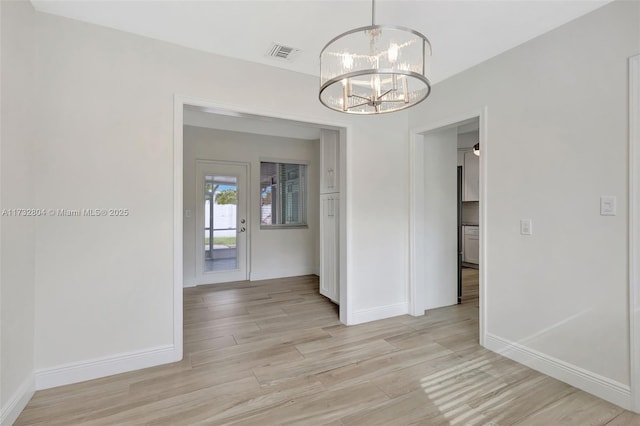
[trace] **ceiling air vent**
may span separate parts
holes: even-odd
[[[266,56],[280,60],[291,61],[300,53],[300,49],[298,49],[291,47],[282,45],[274,42],[269,49],[266,54]]]

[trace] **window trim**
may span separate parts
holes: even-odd
[[[308,229],[309,227],[308,213],[309,199],[309,179],[310,161],[293,159],[286,159],[270,157],[260,157],[258,160],[258,171],[257,175],[258,179],[258,221],[260,225],[260,230],[271,230],[294,229]],[[304,224],[262,224],[262,214],[261,209],[262,205],[260,197],[261,191],[262,163],[266,163],[287,164],[302,165],[306,167],[305,178],[305,183],[303,205],[303,212]]]

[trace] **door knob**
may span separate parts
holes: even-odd
[[[247,221],[245,219],[241,219],[240,223],[241,221],[241,224],[243,224]]]

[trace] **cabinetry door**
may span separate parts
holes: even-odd
[[[471,150],[464,153],[464,182],[463,201],[479,201],[479,157],[475,155]]]
[[[320,143],[320,166],[321,172],[320,193],[332,193],[340,191],[339,186],[339,131],[322,129]]]
[[[321,195],[320,245],[320,293],[334,302],[339,304],[339,198],[338,194],[331,194],[327,195]]]
[[[464,249],[463,256],[463,261],[468,263],[477,264],[479,263],[479,242],[478,227],[465,227],[464,237],[464,241],[463,245]]]

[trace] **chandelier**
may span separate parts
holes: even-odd
[[[340,112],[366,115],[398,111],[415,105],[427,98],[432,90],[428,76],[427,57],[431,56],[431,45],[425,36],[418,32],[404,27],[374,24],[375,6],[372,0],[372,26],[356,28],[339,35],[327,43],[320,53],[320,102],[327,107]]]

